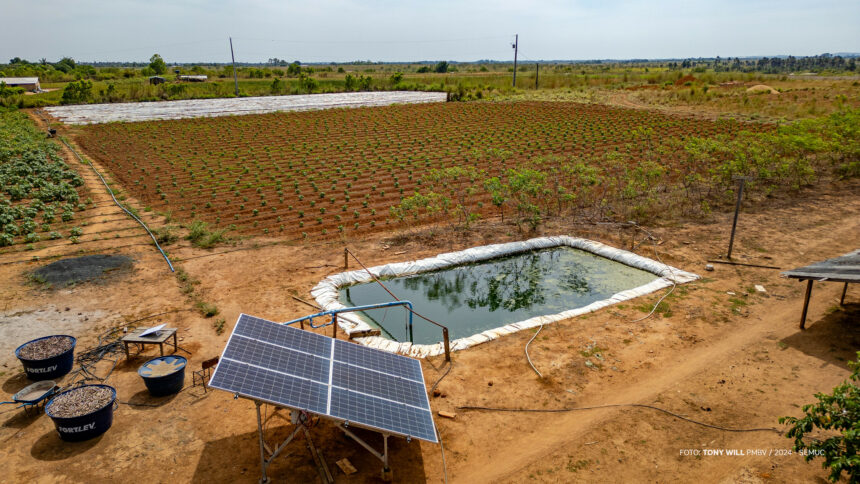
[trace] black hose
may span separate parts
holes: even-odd
[[[120,203],[114,195],[113,191],[109,186],[104,178],[98,170],[90,163],[86,163],[82,158],[63,138],[58,138],[72,153],[81,163],[88,164],[101,180],[115,204],[136,221],[143,227],[152,239],[157,249],[161,254],[167,263],[172,273],[176,271],[175,270],[170,260],[160,246],[155,237],[144,222]]]
[[[658,407],[644,404],[606,404],[586,407],[576,407],[553,409],[506,408],[475,406],[459,406],[458,409],[463,410],[497,411],[500,412],[521,412],[544,413],[557,413],[618,407],[634,407],[652,409],[669,415],[673,417],[693,423],[702,426],[718,430],[730,432],[745,432],[772,431],[782,433],[778,428],[768,428],[733,429],[709,424],[691,419]]]

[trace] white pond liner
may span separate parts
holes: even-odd
[[[378,92],[358,92],[236,98],[195,99],[187,100],[126,103],[91,104],[47,107],[43,109],[66,124],[79,125],[115,122],[129,122],[237,115],[257,114],[284,111],[304,111],[337,108],[380,106],[395,104],[404,104],[446,102],[447,92],[390,91]]]
[[[534,250],[565,246],[586,251],[620,263],[652,273],[660,277],[647,284],[616,293],[612,297],[556,314],[535,317],[451,341],[450,346],[452,351],[465,349],[518,331],[571,318],[656,291],[672,285],[690,282],[701,277],[633,253],[590,240],[565,236],[554,236],[530,239],[525,241],[476,247],[460,251],[440,254],[434,257],[413,261],[388,264],[369,268],[370,272],[379,277],[404,276],[502,257]],[[324,310],[347,308],[339,300],[339,289],[345,286],[372,281],[372,277],[363,269],[332,275],[319,282],[310,293]],[[419,358],[444,354],[443,343],[429,344],[415,344],[390,340],[379,336],[365,336],[353,338],[361,344],[391,352]],[[375,329],[357,315],[338,314],[339,327],[348,334],[360,333]]]

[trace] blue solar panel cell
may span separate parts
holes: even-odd
[[[211,387],[281,406],[308,411],[388,433],[437,442],[436,435],[420,363],[416,360],[290,327],[242,314],[239,319],[209,383]]]
[[[337,388],[332,388],[330,414],[334,417],[353,423],[436,443],[437,439],[431,413],[429,411],[398,403]]]
[[[235,334],[279,345],[288,348],[323,357],[330,358],[332,340],[330,338],[307,331],[303,331],[298,329],[242,314],[237,322]]]
[[[423,384],[423,376],[420,364],[417,360],[410,358],[385,352],[381,350],[366,347],[340,340],[335,340],[335,351],[334,356],[335,360],[356,366],[370,369],[418,382]]]
[[[272,403],[322,414],[326,414],[328,395],[328,386],[326,385],[290,376],[286,374],[255,367],[248,364],[223,358],[220,362],[210,381],[209,386],[245,396],[262,400]]]
[[[338,387],[383,398],[389,400],[422,408],[429,409],[429,405],[423,385],[414,381],[392,376],[367,369],[357,367],[338,362],[334,362],[332,378],[332,385]]]
[[[325,358],[311,355],[254,339],[251,339],[238,335],[233,337],[231,342],[225,350],[223,357],[299,377],[312,380],[324,384],[329,384],[330,360]]]

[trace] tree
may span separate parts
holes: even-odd
[[[403,79],[403,73],[398,71],[398,72],[393,73],[390,77],[390,82],[394,85],[396,85],[400,83]]]
[[[61,104],[70,104],[83,103],[91,98],[92,90],[92,82],[85,80],[79,80],[81,81],[71,82],[65,86],[62,96]]]
[[[833,393],[829,395],[821,393],[814,394],[819,403],[805,405],[801,408],[806,415],[802,418],[788,417],[780,417],[778,422],[792,425],[785,436],[794,439],[794,451],[803,453],[807,462],[819,456],[825,457],[822,466],[830,469],[829,479],[834,482],[839,480],[843,471],[847,473],[850,483],[856,483],[860,477],[860,457],[856,454],[860,446],[860,389],[857,385],[860,380],[860,352],[858,352],[858,362],[848,362],[854,370],[849,380],[834,388]],[[821,440],[813,437],[810,443],[805,442],[804,437],[815,428],[831,431],[838,431],[840,435]]]
[[[434,70],[437,73],[445,73],[448,71],[449,65],[447,61],[440,61],[435,65]]]
[[[156,53],[150,58],[150,62],[149,67],[158,75],[164,74],[167,70],[167,66],[165,62],[160,55]]]
[[[55,69],[64,73],[68,73],[76,68],[76,63],[71,57],[65,57],[53,65]]]
[[[296,76],[300,75],[301,71],[301,64],[299,61],[295,61],[292,63],[288,65],[287,72],[288,76]]]

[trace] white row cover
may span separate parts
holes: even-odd
[[[611,298],[553,315],[535,317],[451,341],[451,350],[461,350],[518,331],[578,316],[614,304],[650,293],[672,285],[673,281],[679,284],[697,280],[699,276],[630,252],[615,248],[595,241],[567,236],[555,236],[530,239],[525,241],[476,247],[456,252],[440,254],[435,257],[414,261],[389,264],[368,268],[376,277],[404,276],[462,265],[534,250],[562,246],[566,246],[590,252],[623,264],[650,272],[660,277],[650,283],[614,294]],[[328,276],[312,289],[311,294],[324,310],[346,308],[339,300],[339,289],[345,286],[372,281],[372,277],[364,270],[356,270]],[[380,336],[366,336],[353,339],[364,345],[414,357],[424,357],[444,354],[443,342],[430,345],[389,340]],[[373,328],[358,316],[349,314],[338,314],[338,325],[348,334],[364,332]]]
[[[96,124],[122,121],[126,122],[144,121],[268,113],[282,111],[300,111],[355,107],[381,106],[393,104],[404,104],[438,102],[445,102],[448,95],[444,92],[379,91],[377,92],[358,92],[256,97],[204,99],[150,102],[73,105],[46,107],[46,111],[64,123],[74,125]]]

